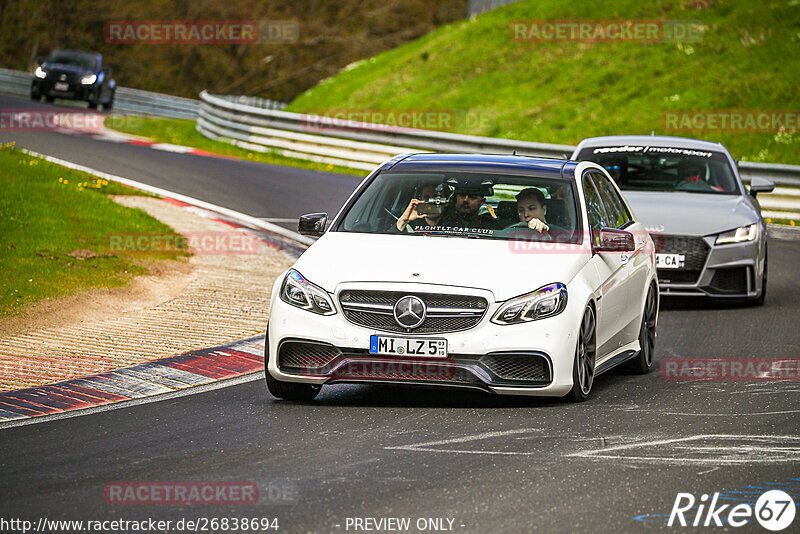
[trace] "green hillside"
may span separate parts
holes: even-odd
[[[774,0],[769,2],[696,0],[692,1],[578,0],[566,3],[556,0],[534,0],[513,4],[475,18],[447,25],[413,42],[351,66],[302,94],[289,106],[291,111],[319,112],[325,110],[436,110],[456,116],[455,128],[443,128],[453,132],[545,142],[575,144],[584,137],[614,134],[665,134],[696,137],[724,143],[735,156],[752,161],[800,163],[800,136],[797,120],[787,129],[762,132],[664,130],[664,113],[675,110],[790,110],[800,111],[800,0]],[[702,37],[692,42],[548,41],[530,42],[512,38],[511,23],[517,21],[592,20],[698,21]]]

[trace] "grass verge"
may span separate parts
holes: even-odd
[[[159,260],[169,260],[188,255],[181,251],[164,251],[124,252],[110,249],[109,236],[151,234],[175,238],[175,232],[143,211],[121,206],[106,196],[112,194],[140,194],[137,190],[56,165],[27,155],[9,145],[0,145],[0,242],[0,262],[3,266],[3,275],[0,279],[0,317],[18,315],[26,305],[48,297],[66,296],[90,288],[123,286],[135,276],[149,273],[148,266]]]
[[[142,118],[138,117],[134,120],[127,120],[123,121],[107,118],[105,122],[106,126],[121,132],[148,138],[156,142],[173,144],[192,147],[219,155],[228,156],[268,164],[305,168],[311,170],[331,172],[362,176],[366,175],[365,171],[351,168],[287,157],[274,152],[263,152],[251,151],[223,142],[211,140],[198,132],[195,127],[195,121],[186,119],[154,118]]]
[[[796,226],[800,226],[800,220],[797,220],[789,218],[769,217],[765,217],[765,221],[768,223],[773,224],[783,225],[795,227]]]
[[[773,131],[691,130],[667,131],[669,112],[712,110],[782,110],[787,114],[797,113],[800,23],[797,0],[777,0],[763,4],[746,0],[707,1],[659,0],[644,3],[637,0],[531,0],[512,4],[438,29],[416,41],[351,65],[298,97],[285,111],[314,113],[351,114],[366,120],[393,112],[398,118],[403,110],[439,111],[450,132],[541,142],[575,144],[585,137],[624,134],[666,134],[707,139],[724,143],[735,157],[751,161],[797,164],[800,159],[800,135],[796,125],[772,126]],[[685,22],[701,32],[698,39],[690,41],[654,41],[527,40],[531,33],[518,34],[513,28],[541,28],[547,21],[627,21]]]

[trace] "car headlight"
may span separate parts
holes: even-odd
[[[717,236],[715,244],[724,244],[745,242],[757,240],[759,233],[759,223],[754,223],[754,224],[737,228],[733,230],[721,233]]]
[[[542,319],[560,314],[565,309],[567,302],[567,289],[565,285],[560,283],[555,283],[543,287],[531,293],[508,300],[494,315],[491,322],[502,325],[517,324]]]
[[[292,305],[320,315],[334,315],[336,311],[333,306],[331,297],[325,290],[309,282],[296,270],[290,269],[287,274],[282,285],[280,293],[281,300]]]
[[[41,78],[42,79],[46,78],[47,73],[44,70],[41,66],[38,66],[35,71],[34,74],[37,78]]]
[[[81,84],[88,85],[94,84],[98,77],[94,74],[89,74],[84,76],[81,79]]]

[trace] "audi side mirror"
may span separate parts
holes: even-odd
[[[772,192],[775,188],[775,184],[770,180],[764,178],[758,177],[753,177],[750,184],[749,191],[750,195],[755,198],[758,193],[768,193]]]
[[[635,244],[633,234],[627,231],[609,228],[602,228],[599,233],[599,243],[595,244],[593,248],[594,252],[631,252],[635,251]]]
[[[327,213],[315,213],[311,214],[303,215],[299,218],[298,227],[298,232],[303,235],[319,237],[324,234],[327,221]]]

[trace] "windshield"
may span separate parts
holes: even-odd
[[[337,231],[382,234],[431,235],[485,239],[517,239],[577,243],[580,235],[573,182],[514,175],[491,174],[396,172],[388,171],[376,176],[350,207],[338,225]]]
[[[605,167],[622,190],[641,191],[675,191],[696,193],[739,194],[736,178],[724,153],[669,147],[645,146],[611,146],[609,147],[592,147],[581,150],[577,159],[593,161]]]
[[[88,70],[95,70],[97,62],[97,57],[89,54],[81,54],[72,52],[56,51],[50,54],[47,59],[47,63],[53,63],[57,64],[74,66]]]

